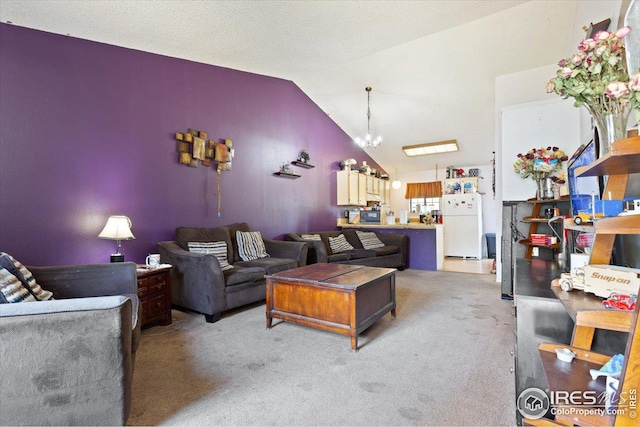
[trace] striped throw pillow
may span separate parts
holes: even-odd
[[[373,232],[365,232],[357,230],[356,229],[356,233],[359,239],[362,244],[363,248],[368,250],[383,247],[386,245],[378,239],[377,235]]]
[[[321,236],[318,234],[302,234],[300,235],[301,239],[306,240],[321,241]]]
[[[0,291],[6,302],[11,303],[36,301],[35,297],[24,287],[21,281],[4,267],[0,266]]]
[[[249,261],[262,258],[269,257],[260,232],[258,231],[248,232],[236,231],[236,237],[238,249],[238,254],[243,261]]]
[[[32,274],[25,266],[10,255],[0,251],[0,265],[6,269],[11,274],[16,277],[25,289],[38,301],[54,300],[52,292],[42,289],[35,279]]]
[[[329,236],[329,243],[332,253],[337,253],[352,250],[355,248],[347,242],[345,236],[341,234],[334,238]]]
[[[216,242],[188,242],[188,247],[190,252],[200,253],[207,254],[212,254],[218,259],[220,266],[223,271],[228,270],[233,268],[233,266],[229,264],[227,256],[227,246],[226,242],[222,241]]]

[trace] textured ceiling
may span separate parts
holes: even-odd
[[[353,138],[366,133],[366,86],[371,86],[372,133],[382,134],[384,139],[382,147],[367,152],[387,170],[427,170],[448,165],[464,166],[489,163],[494,145],[494,80],[496,76],[550,64],[565,56],[573,19],[575,0],[511,1],[480,0],[400,1],[144,1],[102,1],[1,0],[0,20],[22,26],[190,60],[292,80]],[[456,138],[462,150],[457,153],[407,159],[400,146]]]

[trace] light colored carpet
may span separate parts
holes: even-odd
[[[359,352],[351,352],[349,337],[277,321],[271,330],[265,329],[265,305],[259,304],[235,311],[213,324],[206,323],[203,316],[173,310],[173,325],[145,329],[136,360],[130,425],[515,425],[515,419],[513,362],[510,352],[513,348],[513,321],[510,302],[500,300],[500,286],[493,275],[407,270],[396,274],[397,317],[393,321],[389,313],[359,336]]]

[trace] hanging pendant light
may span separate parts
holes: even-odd
[[[383,137],[379,136],[374,139],[372,138],[370,130],[370,121],[371,117],[370,102],[370,94],[373,88],[369,87],[366,87],[365,90],[367,93],[367,131],[366,138],[362,139],[358,137],[355,140],[356,144],[363,148],[376,148],[380,145]]]
[[[398,180],[397,173],[397,166],[395,169],[396,173],[395,175],[396,179],[393,181],[391,185],[393,189],[397,189],[396,190],[400,188],[402,184],[401,185],[401,181]]]

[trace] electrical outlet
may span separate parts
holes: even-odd
[[[533,247],[532,250],[532,256],[534,257],[538,257],[539,255],[539,248],[537,247]]]

